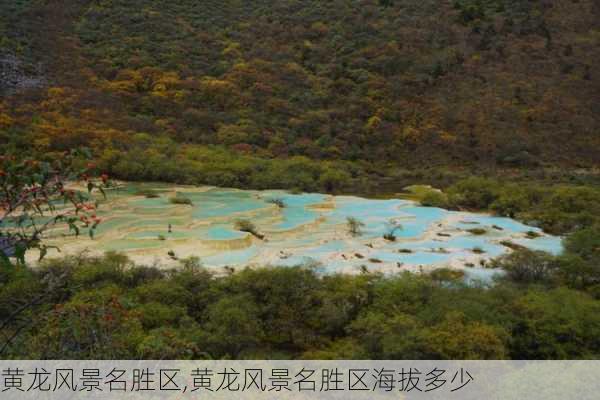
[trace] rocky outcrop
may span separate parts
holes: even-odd
[[[41,63],[34,66],[28,65],[14,55],[7,54],[5,55],[0,55],[0,93],[8,94],[26,89],[34,88],[43,86],[46,82],[46,80],[42,72]]]

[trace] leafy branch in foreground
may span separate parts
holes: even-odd
[[[105,196],[104,189],[109,186],[108,176],[104,173],[95,179],[95,166],[89,162],[85,168],[80,167],[81,159],[90,155],[85,151],[72,151],[58,154],[49,159],[43,161],[11,155],[0,157],[0,260],[4,263],[10,264],[10,258],[15,258],[18,263],[24,264],[26,251],[38,248],[41,260],[51,247],[42,242],[44,233],[59,224],[66,224],[69,230],[77,236],[85,229],[92,239],[94,232],[101,221],[96,214],[97,204],[91,193],[97,190]],[[76,189],[76,183],[85,184],[85,189]]]

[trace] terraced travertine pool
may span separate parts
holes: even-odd
[[[505,243],[510,242],[534,249],[557,253],[562,249],[561,238],[547,235],[537,229],[508,218],[419,206],[411,201],[398,199],[377,200],[348,196],[335,196],[320,194],[292,194],[281,190],[251,191],[205,187],[180,187],[150,184],[129,184],[108,193],[108,199],[101,207],[99,215],[103,220],[93,239],[82,236],[75,240],[64,237],[65,231],[57,230],[51,232],[51,242],[60,246],[63,254],[85,251],[96,253],[112,250],[123,252],[137,262],[170,265],[177,262],[172,258],[198,256],[208,268],[274,265],[289,266],[310,262],[321,264],[324,271],[354,273],[366,269],[386,272],[427,269],[443,266],[465,269],[471,277],[485,278],[496,272],[482,267],[489,259],[510,251]],[[240,219],[250,220],[264,236],[264,241],[236,229],[235,222]],[[347,217],[354,217],[364,223],[361,235],[353,236],[347,231]],[[390,221],[402,224],[395,241],[384,240],[383,235],[389,231]],[[169,198],[183,195],[192,201],[192,205],[171,204]],[[142,190],[152,190],[158,197],[152,199],[138,194]],[[272,203],[273,198],[283,200],[284,208]],[[484,234],[472,234],[473,227],[485,230]]]

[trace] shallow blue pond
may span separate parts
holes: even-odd
[[[196,255],[209,267],[256,265],[297,265],[308,261],[320,263],[325,272],[351,272],[361,268],[390,272],[413,268],[450,265],[455,268],[464,268],[469,279],[489,280],[495,272],[482,268],[472,268],[487,260],[511,251],[504,245],[509,242],[556,254],[562,251],[561,238],[543,234],[540,230],[511,219],[473,213],[457,212],[420,206],[410,201],[398,199],[378,200],[347,196],[332,196],[312,193],[293,194],[278,190],[268,191],[248,191],[214,188],[182,188],[159,185],[153,190],[160,197],[148,199],[138,194],[140,189],[153,189],[152,185],[139,185],[134,188],[128,187],[110,195],[110,207],[102,209],[101,214],[105,221],[99,228],[95,239],[80,238],[78,244],[89,244],[90,249],[119,250],[146,262],[153,258],[168,260],[167,252],[171,251],[181,257]],[[250,221],[258,234],[255,238],[235,228],[240,219]],[[346,227],[349,216],[361,222],[360,232],[352,236]],[[171,204],[170,197],[190,198],[192,205]],[[484,229],[486,233],[479,235],[468,232],[474,227]],[[395,241],[385,240],[382,236],[394,231]],[[526,233],[532,231],[541,236],[530,240]],[[273,203],[275,199],[282,200],[283,208]]]

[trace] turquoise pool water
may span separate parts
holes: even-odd
[[[537,250],[558,253],[562,250],[561,238],[543,234],[540,230],[511,219],[471,213],[457,212],[419,206],[413,202],[399,199],[377,200],[348,196],[332,196],[312,193],[293,194],[282,191],[245,191],[232,189],[177,187],[165,185],[137,184],[110,193],[108,203],[103,206],[99,214],[106,220],[99,227],[93,240],[82,236],[72,248],[79,250],[86,246],[93,250],[118,250],[144,262],[154,259],[170,261],[169,251],[180,257],[199,256],[207,267],[258,265],[275,265],[288,266],[309,262],[320,263],[323,270],[331,272],[351,272],[364,268],[389,272],[449,265],[459,268],[464,267],[469,279],[489,279],[495,272],[479,267],[482,261],[511,251],[501,242],[509,241]],[[264,241],[235,229],[239,219],[251,221],[258,233],[264,235]],[[354,217],[364,224],[359,235],[351,236],[346,227],[347,217]],[[395,232],[396,241],[387,241],[382,238],[396,223],[403,227]],[[190,198],[192,205],[172,204],[169,199],[176,196]],[[149,199],[139,194],[141,190],[152,190],[158,197]],[[467,231],[475,227],[485,229],[485,234],[477,236]],[[530,240],[525,234],[531,230],[541,236]],[[272,203],[274,199],[282,200],[284,208]],[[65,241],[63,247],[68,251],[72,243]]]

